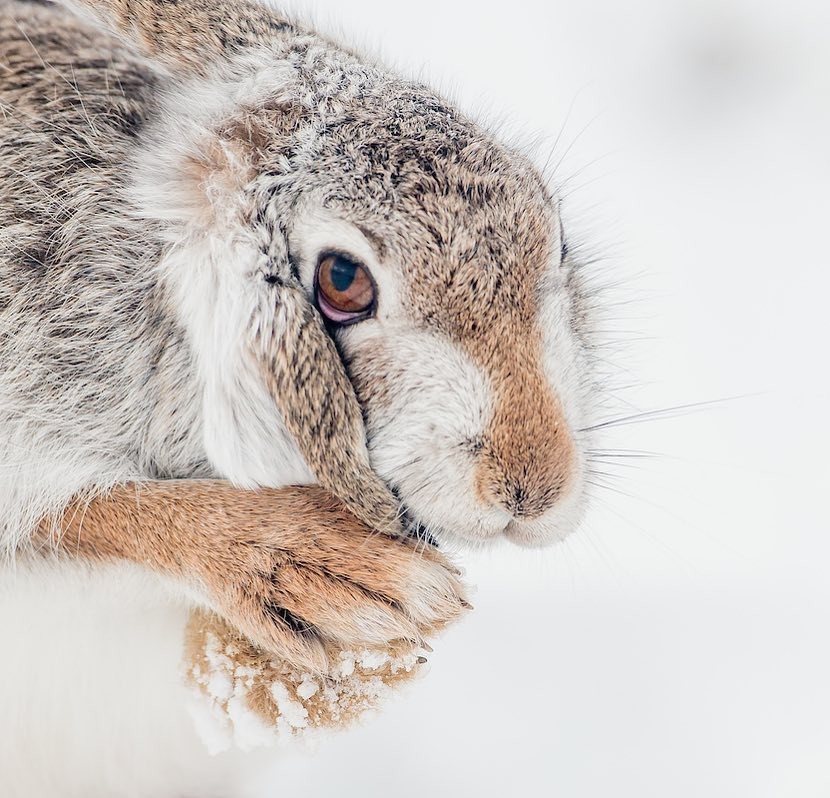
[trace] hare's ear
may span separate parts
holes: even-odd
[[[231,57],[246,48],[271,41],[292,26],[263,3],[246,0],[181,0],[172,3],[161,0],[57,0],[63,5],[84,16],[91,16],[108,29],[134,44],[151,59],[163,64],[174,72],[203,73],[214,63]]]
[[[399,533],[398,501],[370,467],[362,411],[339,354],[319,314],[311,304],[306,293],[293,277],[274,283],[273,305],[262,312],[254,328],[252,350],[286,427],[295,440],[305,460],[321,484],[344,502],[355,515],[372,527],[393,534]]]

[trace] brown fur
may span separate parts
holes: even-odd
[[[206,596],[209,604],[254,642],[295,664],[322,671],[326,670],[326,645],[381,644],[401,637],[416,641],[457,617],[465,604],[455,570],[435,551],[417,549],[408,542],[375,533],[347,512],[341,503],[317,486],[245,492],[218,481],[180,480],[122,486],[84,506],[69,507],[58,521],[59,542],[63,552],[92,559],[125,558],[183,582]],[[47,535],[55,528],[45,521],[40,534]]]
[[[559,403],[541,369],[541,344],[537,331],[531,330],[524,333],[502,335],[500,341],[510,341],[512,345],[503,345],[499,354],[490,365],[490,373],[496,393],[496,408],[483,441],[476,470],[476,488],[483,500],[498,503],[518,518],[536,518],[551,507],[567,485],[573,465],[573,443]]]

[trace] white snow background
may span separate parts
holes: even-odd
[[[429,795],[612,797],[795,798],[830,795],[830,527],[828,516],[828,232],[830,228],[830,7],[814,0],[629,0],[573,0],[493,2],[318,0],[294,7],[311,13],[317,24],[378,50],[388,60],[451,92],[463,108],[505,121],[508,132],[546,137],[538,152],[542,163],[559,135],[551,162],[564,185],[566,231],[592,241],[607,258],[601,268],[619,287],[607,339],[619,346],[607,356],[622,366],[619,414],[738,397],[701,408],[610,430],[606,447],[660,453],[609,464],[613,490],[600,490],[580,534],[552,551],[497,550],[464,560],[477,589],[475,613],[437,643],[429,674],[366,726],[322,743],[314,753],[275,761],[271,784],[251,784],[252,794],[418,798]]]

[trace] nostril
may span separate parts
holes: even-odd
[[[513,488],[511,506],[509,509],[514,516],[521,516],[525,513],[526,509],[527,496],[526,492],[522,486],[517,484]]]
[[[542,515],[555,504],[564,487],[564,480],[558,479],[544,485],[530,486],[524,483],[514,482],[507,484],[503,484],[493,492],[498,498],[498,503],[516,519],[532,519]]]
[[[515,518],[524,517],[528,509],[528,493],[521,483],[510,481],[507,481],[493,486],[492,494],[497,503],[512,516]]]

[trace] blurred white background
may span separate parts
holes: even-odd
[[[564,187],[566,231],[604,256],[594,268],[617,287],[609,296],[608,359],[618,367],[608,416],[736,397],[694,410],[609,429],[605,447],[649,456],[613,459],[581,533],[553,551],[499,550],[462,558],[477,589],[476,612],[437,643],[430,674],[367,726],[324,742],[315,752],[277,761],[271,778],[282,796],[549,796],[796,797],[830,795],[830,529],[827,518],[830,386],[827,369],[830,201],[830,6],[811,0],[628,0],[514,0],[510,3],[427,1],[405,4],[366,0],[294,4],[320,27],[380,53],[385,60],[437,86],[478,117],[503,122],[507,133],[538,144],[538,162],[556,166],[554,182]]]

